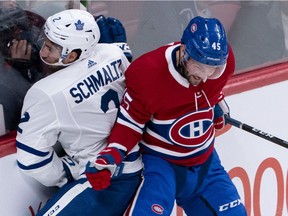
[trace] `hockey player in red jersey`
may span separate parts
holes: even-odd
[[[224,100],[222,89],[235,70],[235,62],[233,52],[226,39],[226,35],[223,26],[218,19],[210,18],[195,17],[189,23],[182,36],[181,43],[172,43],[147,53],[132,62],[125,74],[126,80],[126,89],[121,106],[121,111],[118,115],[117,122],[112,130],[109,140],[109,145],[92,161],[87,165],[86,174],[90,182],[95,189],[100,190],[109,185],[110,177],[116,166],[138,142],[141,150],[144,167],[143,180],[133,201],[125,215],[162,215],[169,216],[172,211],[175,199],[178,206],[182,207],[188,216],[210,216],[214,215],[245,216],[246,212],[235,186],[222,166],[214,146],[215,136],[215,130],[222,129],[225,125],[224,114],[229,114],[229,109]]]

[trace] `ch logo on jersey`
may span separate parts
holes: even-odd
[[[198,147],[203,145],[212,137],[214,133],[213,124],[213,109],[211,108],[209,109],[190,113],[176,120],[172,125],[170,129],[169,134],[171,141],[178,145],[186,147]]]
[[[161,205],[157,204],[153,204],[151,207],[152,211],[157,214],[160,215],[162,215],[164,211],[164,209]]]

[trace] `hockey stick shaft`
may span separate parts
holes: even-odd
[[[288,148],[288,142],[284,140],[274,136],[261,130],[246,124],[239,121],[230,117],[231,116],[225,115],[225,119],[227,123],[231,125],[241,129],[245,131],[253,134],[267,140],[279,145],[283,147]]]

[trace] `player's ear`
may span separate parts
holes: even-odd
[[[186,45],[182,44],[180,46],[180,56],[183,57],[185,52],[185,46]]]
[[[73,62],[78,59],[78,53],[74,51],[73,51],[68,54],[68,55],[63,61],[64,64],[68,64],[72,62]]]
[[[183,55],[185,49],[185,45],[183,44],[180,45],[180,50]]]

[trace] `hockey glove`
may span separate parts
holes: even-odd
[[[61,157],[61,158],[65,173],[69,183],[70,182],[71,182],[78,179],[79,175],[79,165],[74,159],[67,155],[63,157]]]
[[[133,58],[131,50],[127,43],[127,40],[125,28],[119,20],[111,17],[105,18],[105,16],[101,15],[95,18],[96,21],[100,30],[100,38],[99,43],[113,43],[123,50],[123,51],[129,62],[131,62]]]
[[[105,189],[110,186],[111,177],[113,176],[117,169],[117,165],[121,163],[124,157],[125,153],[125,152],[116,148],[112,147],[107,147],[101,151],[95,162],[88,162],[86,166],[86,170],[85,172],[86,176],[92,187],[96,190],[101,190]]]
[[[230,110],[225,100],[224,99],[219,102],[219,103],[215,105],[214,110],[214,127],[216,130],[220,130],[224,128],[226,124],[225,119],[225,115],[230,115]]]

